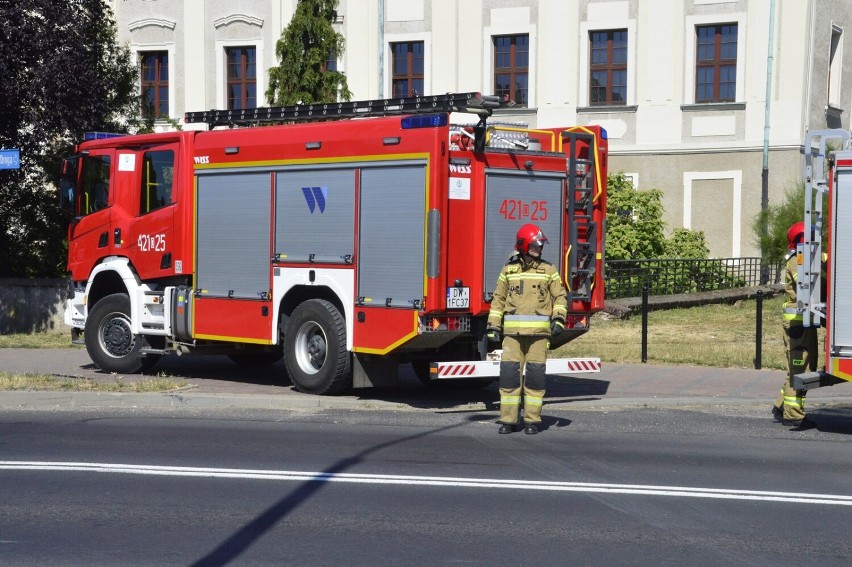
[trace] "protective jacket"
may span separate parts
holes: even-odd
[[[802,313],[798,311],[797,306],[798,265],[799,261],[796,251],[790,250],[786,256],[785,277],[785,290],[786,300],[783,305],[783,314],[785,325],[802,325],[803,321]],[[823,253],[821,260],[821,298],[824,302],[826,292],[825,288],[827,279],[826,274],[826,268],[827,254]],[[818,320],[814,320],[812,324],[818,326]]]
[[[520,256],[514,256],[501,270],[493,296],[487,325],[502,330],[504,335],[550,335],[550,324],[552,320],[559,320],[564,323],[567,312],[567,294],[558,272],[554,266],[548,262],[538,259],[533,259],[526,265]]]

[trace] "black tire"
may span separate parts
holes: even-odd
[[[125,294],[118,293],[107,296],[96,303],[87,318],[84,334],[84,340],[89,355],[93,362],[104,371],[122,373],[137,373],[143,368],[143,358],[140,352],[145,343],[144,337],[131,333],[130,308],[130,298]]]
[[[352,387],[351,362],[351,354],[346,348],[346,330],[345,319],[337,308],[331,303],[325,300],[310,300],[301,304],[295,309],[288,322],[284,342],[285,365],[291,380],[297,390],[306,393],[325,395],[332,395],[344,392]]]
[[[429,361],[416,360],[411,363],[414,372],[420,382],[425,386],[432,389],[453,390],[471,390],[483,388],[493,383],[496,379],[488,378],[452,379],[434,380],[430,379],[430,365]]]

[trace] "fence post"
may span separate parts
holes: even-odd
[[[758,370],[762,368],[762,321],[763,299],[764,294],[762,290],[758,290],[756,294],[756,323],[755,338],[756,336],[754,367]]]
[[[642,326],[641,363],[647,363],[648,329],[648,308],[649,288],[646,282],[643,288],[642,297]]]

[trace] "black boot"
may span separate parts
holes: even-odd
[[[500,425],[500,427],[498,431],[499,434],[508,434],[514,432],[514,426],[510,424],[504,424],[506,423]]]
[[[533,423],[528,423],[530,424],[526,424],[524,431],[525,434],[532,435],[537,434],[539,431],[537,424]]]

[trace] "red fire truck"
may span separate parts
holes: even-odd
[[[530,129],[486,123],[493,110],[506,102],[474,92],[439,96],[186,114],[186,123],[206,123],[209,129],[94,139],[83,142],[63,164],[62,205],[74,216],[68,231],[69,296],[64,320],[73,328],[72,341],[85,344],[93,361],[105,371],[132,373],[151,367],[165,353],[224,354],[243,366],[269,364],[284,357],[288,377],[300,391],[325,394],[395,382],[399,365],[410,362],[421,381],[437,384],[450,379],[478,385],[496,378],[499,354],[490,354],[484,327],[499,270],[512,254],[516,230],[528,221],[539,225],[550,240],[543,257],[559,267],[569,292],[569,319],[562,343],[587,332],[590,315],[603,308],[603,239],[606,194],[607,136],[601,127]],[[599,371],[599,359],[552,359],[549,372]],[[470,117],[465,126],[452,125],[450,117]]]
[[[794,388],[809,389],[852,381],[852,297],[846,293],[852,288],[852,152],[849,148],[851,134],[846,129],[808,131],[804,147],[805,159],[805,205],[804,209],[805,235],[804,242],[798,245],[797,255],[799,259],[798,271],[797,306],[802,313],[804,326],[825,326],[824,367],[820,370],[794,376]],[[826,282],[822,281],[822,263],[824,253]],[[830,152],[831,144],[842,149]],[[823,201],[825,197],[829,209],[825,212]]]

